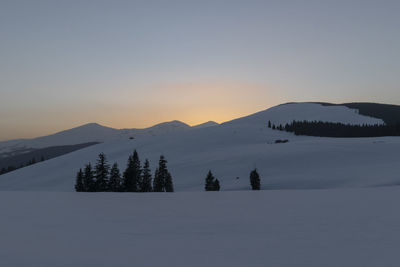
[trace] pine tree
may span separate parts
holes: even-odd
[[[257,171],[257,169],[254,169],[250,174],[250,181],[252,189],[253,190],[260,190],[261,185],[260,184],[260,179],[259,175]]]
[[[268,128],[272,128],[271,121],[268,121]]]
[[[142,192],[151,192],[152,190],[152,179],[149,162],[148,159],[146,159],[144,164],[141,181],[140,190]]]
[[[166,173],[165,182],[165,191],[168,192],[174,192],[174,188],[172,180],[172,177],[170,173],[168,172]]]
[[[81,168],[77,174],[76,178],[76,182],[75,187],[76,192],[83,192],[84,190],[84,175],[82,170]]]
[[[95,180],[94,175],[91,164],[89,163],[85,165],[83,180],[83,187],[85,192],[94,192],[95,190]]]
[[[96,180],[95,191],[100,192],[108,191],[109,174],[109,170],[110,168],[107,162],[107,161],[106,157],[104,153],[100,153],[95,167],[95,174]]]
[[[156,171],[154,179],[153,188],[154,192],[173,192],[174,190],[172,179],[172,177],[168,170],[166,165],[167,163],[164,156],[162,155],[161,154],[159,162],[159,166]]]
[[[153,192],[162,192],[163,188],[163,182],[161,176],[159,174],[159,169],[157,168],[154,175],[153,184]]]
[[[121,176],[119,168],[117,163],[114,163],[112,166],[110,173],[109,186],[109,191],[114,192],[119,192],[121,189]]]
[[[218,179],[215,179],[214,183],[213,187],[214,185],[214,191],[220,191],[220,184]]]
[[[123,175],[123,187],[124,191],[129,192],[137,192],[138,190],[138,182],[140,182],[141,176],[141,170],[139,157],[137,151],[135,150],[133,154],[134,155],[129,156],[127,167]]]
[[[210,169],[205,180],[205,191],[214,191],[214,181],[215,179],[211,171]]]

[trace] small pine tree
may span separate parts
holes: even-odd
[[[82,170],[81,168],[77,174],[76,178],[76,182],[75,187],[76,192],[83,192],[84,190],[84,175]]]
[[[151,192],[152,190],[152,179],[149,162],[148,159],[146,159],[144,165],[141,180],[140,191],[143,192]]]
[[[271,128],[272,127],[271,122],[272,121],[268,121],[268,128]]]
[[[215,179],[214,184],[214,190],[212,191],[220,191],[220,184],[218,179]]]
[[[257,169],[254,169],[250,174],[250,181],[252,189],[253,190],[260,190],[261,185],[260,184],[260,179],[259,175],[257,171]]]
[[[85,192],[94,192],[95,190],[95,180],[94,175],[91,164],[89,163],[85,165],[85,166],[83,178],[83,187]]]
[[[165,182],[165,191],[168,192],[174,192],[174,188],[172,180],[172,177],[170,173],[168,172],[166,173]]]
[[[117,163],[114,163],[110,171],[109,188],[108,186],[109,191],[114,192],[119,192],[121,189],[121,176],[119,168]]]
[[[275,130],[276,128],[276,126],[274,125],[272,125],[272,129]]]
[[[214,179],[215,179],[211,171],[210,169],[205,180],[205,191],[214,191]]]
[[[95,172],[96,182],[95,191],[100,192],[108,191],[109,175],[109,170],[110,168],[107,162],[107,161],[106,157],[104,153],[100,153],[98,157],[97,163],[95,167]]]
[[[172,177],[167,168],[167,161],[166,161],[164,156],[162,155],[161,154],[159,162],[159,166],[157,169],[155,174],[153,188],[154,192],[174,192]]]
[[[140,182],[141,176],[141,170],[139,157],[137,151],[135,150],[133,154],[134,155],[129,156],[128,160],[127,167],[123,175],[123,187],[124,191],[129,192],[137,192],[138,190],[138,183]]]
[[[163,182],[161,177],[159,173],[159,169],[157,168],[154,175],[153,186],[153,192],[162,192],[163,188]]]

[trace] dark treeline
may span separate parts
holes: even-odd
[[[89,163],[85,165],[84,169],[80,169],[77,174],[76,179],[75,190],[78,192],[174,192],[172,177],[167,168],[167,162],[164,156],[160,156],[159,165],[155,172],[154,179],[151,173],[149,161],[146,159],[142,168],[138,154],[136,150],[129,156],[126,168],[122,174],[121,173],[116,162],[110,167],[104,153],[99,154],[97,161],[94,167]]]
[[[10,172],[11,172],[18,169],[28,166],[38,163],[38,162],[34,156],[33,158],[24,164],[21,164],[21,165],[17,167],[13,166],[12,165],[7,167],[8,168],[3,167],[0,171],[0,175]],[[40,158],[40,162],[43,161],[45,161],[45,158],[43,156]]]
[[[292,132],[298,135],[318,136],[325,137],[371,137],[394,136],[400,136],[400,124],[390,125],[352,125],[339,123],[321,122],[306,122],[308,121],[299,122],[295,121],[290,124],[285,125],[284,129],[288,132]]]
[[[278,126],[272,125],[271,128],[285,131],[294,133],[296,135],[305,135],[310,136],[329,137],[372,137],[395,136],[400,136],[400,124],[382,125],[354,125],[339,123],[326,122],[316,121],[312,122],[306,121],[293,121],[293,122],[284,126],[280,125]]]

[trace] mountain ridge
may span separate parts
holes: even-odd
[[[138,150],[141,160],[148,159],[153,174],[161,153],[167,158],[169,169],[174,179],[174,185],[177,191],[195,191],[204,190],[204,177],[210,169],[219,180],[223,190],[247,190],[249,185],[248,176],[252,169],[257,168],[262,179],[262,188],[275,189],[313,189],[347,187],[366,187],[400,183],[397,174],[400,170],[396,155],[400,148],[400,138],[396,137],[341,139],[304,136],[296,136],[291,133],[270,129],[267,125],[269,120],[276,124],[294,120],[317,120],[359,124],[374,124],[382,120],[361,115],[354,110],[344,106],[330,107],[319,104],[303,103],[275,107],[213,127],[191,130],[185,130],[166,134],[154,135],[147,134],[140,138],[129,139],[129,133],[121,139],[95,145],[0,176],[0,190],[51,191],[72,191],[77,170],[90,161],[94,164],[99,153],[105,153],[110,164],[117,162],[123,172],[127,159],[134,150]],[[275,144],[275,140],[289,140],[284,144]]]

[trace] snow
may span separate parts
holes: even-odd
[[[257,114],[212,127],[173,132],[155,136],[146,136],[132,140],[127,139],[106,142],[6,174],[0,177],[0,190],[49,191],[73,191],[76,172],[88,162],[94,163],[99,153],[104,152],[111,163],[118,162],[121,170],[125,169],[127,158],[137,148],[142,161],[148,157],[154,172],[160,154],[165,155],[174,180],[175,190],[180,191],[202,191],[206,174],[210,169],[221,182],[222,190],[247,190],[249,186],[248,175],[253,168],[257,168],[261,176],[265,178],[262,189],[309,189],[332,188],[367,187],[400,184],[400,164],[398,164],[398,152],[400,148],[400,137],[338,139],[297,136],[267,128],[267,120],[278,120],[275,110],[280,109],[280,119],[286,116],[296,107],[299,113],[309,114],[311,107],[320,112],[319,118],[330,117],[331,108],[315,104],[291,104],[279,106]],[[352,116],[358,116],[358,122],[363,123],[368,121],[373,124],[375,119],[361,116],[346,108],[350,122]],[[273,144],[276,139],[290,139],[288,144]],[[338,116],[335,120],[343,121],[347,118]],[[325,115],[321,110],[329,109]],[[342,110],[337,114],[345,114]]]
[[[323,267],[351,266],[355,267],[398,266],[398,245],[400,240],[398,204],[400,200],[400,187],[382,187],[369,189],[313,190],[218,192],[164,193],[131,194],[127,193],[94,193],[26,192],[0,192],[0,208],[2,215],[0,222],[0,257],[2,266],[24,267],[69,266],[176,266],[202,266],[248,266]]]
[[[280,124],[284,125],[293,121],[293,120],[300,121],[318,121],[340,123],[356,125],[361,125],[366,124],[370,125],[379,124],[384,124],[383,120],[362,115],[360,115],[356,109],[351,109],[345,106],[326,106],[315,103],[290,103],[286,104],[282,104],[246,117],[238,119],[228,123],[234,123],[243,122],[250,123],[265,122],[266,119],[277,126]]]
[[[359,124],[383,123],[378,119],[362,116],[347,108],[305,103],[283,105],[223,124],[197,128],[175,121],[142,131],[117,130],[92,124],[65,132],[55,137],[43,138],[44,142],[79,139],[97,132],[106,142],[0,176],[0,207],[2,218],[0,222],[0,265],[21,267],[112,266],[192,266],[250,266],[321,267],[352,266],[357,267],[398,266],[398,245],[400,241],[400,215],[397,208],[400,198],[400,167],[398,160],[400,141],[399,137],[341,139],[298,136],[267,128],[268,119],[276,124],[299,120],[317,120]],[[165,154],[175,185],[176,193],[72,193],[76,171],[90,160],[94,164],[98,153],[105,152],[111,164],[116,161],[123,170],[129,155],[136,148],[142,160],[149,158],[153,171],[160,155]],[[205,176],[210,168],[221,182],[222,192],[203,192]],[[249,191],[249,173],[256,166],[261,176],[262,191]],[[274,144],[276,139],[288,139],[290,143]],[[126,138],[136,133],[135,139]]]
[[[8,153],[19,150],[22,148],[42,148],[54,146],[82,144],[92,142],[103,142],[117,140],[125,140],[131,137],[137,138],[137,137],[161,135],[164,134],[188,130],[192,127],[179,121],[172,121],[163,123],[144,129],[123,129],[119,130],[93,123],[86,124],[82,126],[71,129],[47,136],[31,139],[14,140],[8,141],[0,142],[0,157],[2,153]]]
[[[198,125],[192,126],[192,129],[197,129],[210,127],[219,125],[219,124],[213,121],[209,121]]]

